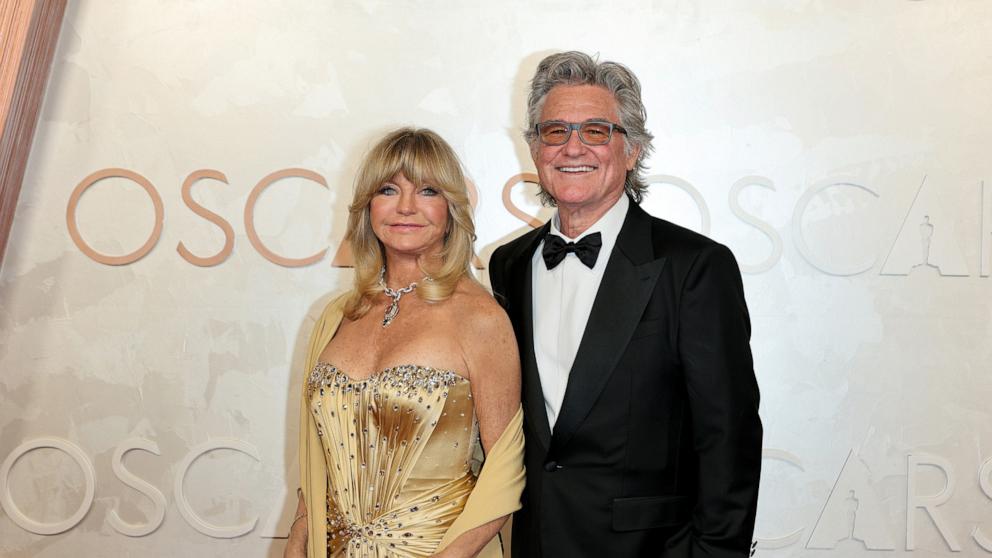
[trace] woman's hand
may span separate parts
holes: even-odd
[[[283,555],[284,558],[306,558],[307,550],[307,539],[308,535],[305,517],[296,522],[291,529],[289,537]]]
[[[509,516],[504,516],[468,531],[460,536],[450,545],[443,550],[432,555],[431,558],[475,558],[494,536],[499,533]]]
[[[307,517],[307,512],[304,500],[302,496],[302,491],[298,489],[298,505],[297,510],[284,551],[283,558],[306,558],[307,554],[308,524]]]

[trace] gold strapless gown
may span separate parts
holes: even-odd
[[[317,362],[308,380],[308,400],[325,455],[327,475],[327,556],[332,557],[425,557],[434,553],[446,531],[462,511],[477,479],[472,467],[479,455],[478,430],[469,381],[453,372],[413,365],[389,368],[363,380],[354,380],[330,363]]]

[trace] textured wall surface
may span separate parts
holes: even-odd
[[[551,51],[575,48],[627,63],[642,79],[656,151],[649,163],[655,184],[644,205],[654,214],[703,231],[734,249],[744,269],[767,446],[757,532],[760,557],[865,556],[992,556],[992,68],[992,4],[986,1],[758,2],[631,0],[620,8],[587,1],[463,2],[183,2],[118,0],[69,4],[0,282],[0,554],[12,557],[99,556],[279,556],[294,504],[297,395],[305,333],[327,296],[350,282],[351,270],[330,265],[341,243],[353,172],[372,139],[398,124],[428,125],[452,142],[478,188],[479,260],[529,226],[513,213],[549,214],[537,205],[532,187],[509,179],[534,170],[521,138],[526,82],[539,59]],[[92,172],[123,168],[149,181],[151,193],[131,179],[113,175],[88,187],[71,214],[89,253],[123,257],[158,237],[146,256],[121,266],[100,264],[71,239],[66,213],[73,192]],[[192,172],[206,169],[224,173],[193,183],[190,197],[229,224],[233,246],[215,267],[199,267],[177,252],[177,244],[203,259],[222,252],[226,233],[184,204],[182,186]],[[280,179],[261,191],[253,210],[254,244],[243,217],[253,188],[271,172],[306,168],[328,184],[300,176]],[[327,251],[313,266],[284,267],[263,256],[256,244],[287,259]],[[509,208],[501,198],[510,180]]]

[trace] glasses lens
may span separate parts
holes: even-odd
[[[586,122],[581,125],[579,132],[584,143],[591,145],[604,145],[610,141],[610,124],[602,122]]]
[[[542,123],[538,125],[538,129],[541,140],[546,144],[551,145],[561,145],[567,142],[570,133],[570,129],[567,123],[552,121]]]

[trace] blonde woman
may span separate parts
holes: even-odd
[[[429,130],[404,128],[388,134],[369,151],[357,176],[347,232],[355,261],[354,289],[330,303],[312,332],[302,396],[300,445],[301,487],[298,508],[285,553],[286,557],[502,557],[497,532],[518,506],[524,480],[519,360],[514,333],[505,312],[469,272],[475,235],[465,178],[455,154],[443,139]],[[486,458],[480,470],[474,466],[483,452]]]

